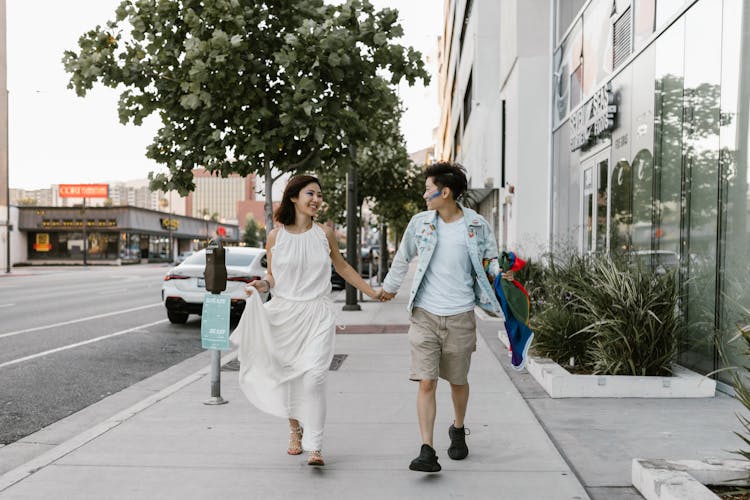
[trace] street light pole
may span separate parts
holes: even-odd
[[[347,213],[346,217],[347,231],[347,261],[354,269],[358,269],[357,260],[358,225],[356,212],[357,208],[357,201],[356,184],[357,180],[356,163],[356,147],[353,143],[349,145],[351,157],[347,175],[346,184],[347,189],[346,196],[346,205]],[[357,302],[357,289],[347,282],[346,285],[346,302],[342,309],[345,311],[356,311],[361,310],[361,306]]]

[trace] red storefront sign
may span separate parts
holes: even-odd
[[[62,198],[108,198],[108,184],[59,184],[59,196]]]

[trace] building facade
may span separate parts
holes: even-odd
[[[555,0],[553,34],[552,193],[551,230],[554,247],[601,253],[614,252],[641,255],[654,266],[671,264],[679,270],[687,330],[680,350],[679,363],[706,374],[720,367],[717,344],[726,347],[730,357],[739,356],[739,346],[727,341],[736,334],[736,324],[747,324],[750,305],[750,191],[748,171],[748,122],[750,115],[750,3],[739,0],[595,0],[572,2]],[[721,372],[718,378],[727,380],[729,375]]]
[[[255,201],[255,174],[244,177],[237,174],[232,174],[227,177],[217,176],[202,168],[192,170],[195,186],[195,190],[186,196],[186,212],[188,216],[200,218],[207,216],[215,219],[237,224],[244,227],[245,220],[240,220],[240,203],[246,201]]]
[[[632,254],[653,268],[670,267],[678,270],[686,325],[677,361],[704,374],[722,367],[719,349],[724,348],[731,364],[743,357],[738,343],[729,342],[740,326],[750,323],[750,186],[748,144],[750,125],[750,1],[729,0],[445,0],[445,28],[439,43],[439,91],[441,112],[436,141],[436,158],[464,163],[470,173],[470,190],[481,212],[497,227],[499,245],[532,257],[546,251]],[[726,383],[728,371],[715,375]]]
[[[465,202],[477,209],[491,224],[501,247],[535,258],[549,249],[549,140],[544,131],[549,129],[550,105],[548,90],[551,86],[549,44],[549,0],[446,0],[444,9],[445,25],[439,44],[439,85],[440,119],[437,131],[435,156],[441,160],[456,161],[465,166],[469,175],[469,189]]]
[[[97,263],[121,264],[146,262],[168,262],[181,252],[199,249],[218,234],[229,244],[236,244],[240,237],[238,226],[133,207],[77,207],[73,208],[57,207],[14,207],[18,217],[13,224],[16,229],[11,238],[15,246],[11,253],[12,264]]]

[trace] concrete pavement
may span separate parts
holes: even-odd
[[[405,305],[409,279],[396,299],[389,303],[362,302],[362,312],[339,312],[336,354],[347,354],[339,369],[329,374],[328,413],[324,451],[327,464],[322,470],[307,466],[305,456],[291,457],[285,453],[288,433],[285,421],[263,414],[250,405],[239,390],[236,371],[222,371],[222,394],[230,403],[219,407],[202,405],[209,395],[209,375],[205,366],[180,378],[161,390],[142,391],[143,398],[111,415],[94,422],[91,414],[74,415],[25,439],[55,442],[10,468],[1,466],[16,444],[0,449],[0,499],[112,499],[295,498],[440,499],[444,498],[495,499],[628,499],[641,498],[630,485],[630,460],[635,457],[684,459],[726,456],[741,443],[731,432],[740,429],[734,414],[742,409],[734,399],[721,395],[710,400],[550,399],[527,374],[510,371],[506,353],[497,340],[498,321],[487,318],[479,321],[480,338],[470,374],[472,393],[467,417],[469,457],[456,463],[446,455],[452,410],[447,382],[439,383],[435,446],[444,471],[434,475],[408,471],[408,463],[418,452],[420,442],[415,413],[416,384],[408,380],[408,338],[402,333],[360,333],[366,331],[403,331],[408,321]],[[201,355],[174,370],[177,374],[206,361]],[[343,293],[335,294],[337,311],[343,304]]]

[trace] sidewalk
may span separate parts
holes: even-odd
[[[410,279],[390,303],[361,302],[362,311],[342,312],[344,293],[334,295],[340,328],[335,353],[348,355],[338,369],[329,373],[328,412],[324,454],[328,465],[321,469],[307,467],[305,456],[293,457],[285,454],[288,431],[285,421],[263,414],[250,405],[239,390],[236,371],[222,371],[222,396],[230,402],[224,406],[203,406],[210,393],[207,366],[163,390],[147,396],[113,417],[105,419],[0,477],[0,500],[33,499],[284,499],[288,498],[377,499],[441,499],[445,498],[537,500],[641,498],[629,484],[631,458],[700,458],[722,456],[741,445],[732,432],[739,428],[734,415],[740,405],[725,395],[709,400],[550,400],[527,374],[512,372],[496,335],[500,322],[487,318],[479,321],[480,336],[470,375],[472,393],[467,418],[470,452],[466,461],[451,461],[446,453],[452,410],[447,382],[439,382],[435,446],[444,471],[432,475],[407,470],[420,445],[415,410],[416,383],[408,381],[408,339],[404,334],[408,319],[405,307]],[[369,331],[398,330],[402,333],[363,333]],[[70,425],[66,420],[49,427]]]

